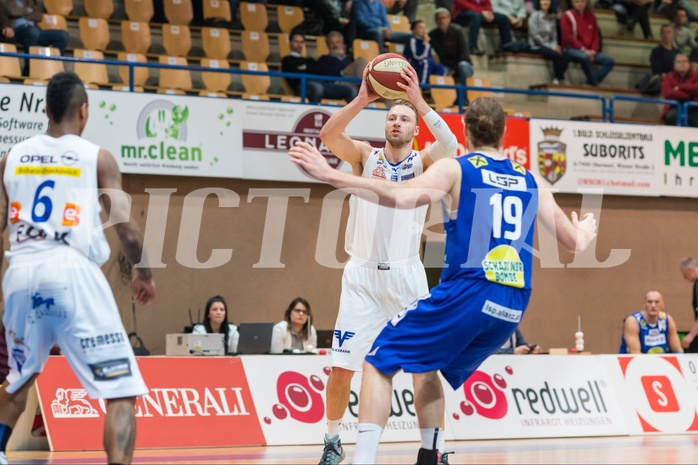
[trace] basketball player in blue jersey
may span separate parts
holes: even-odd
[[[341,462],[345,455],[340,440],[340,423],[346,411],[350,394],[350,384],[354,373],[362,370],[364,359],[376,337],[388,321],[403,308],[428,293],[426,274],[419,253],[427,206],[409,210],[393,210],[352,196],[349,203],[350,209],[345,241],[345,248],[350,258],[344,269],[338,316],[335,325],[332,355],[332,369],[327,383],[326,396],[327,430],[321,464],[332,465]],[[393,184],[401,183],[418,176],[438,159],[455,155],[458,141],[441,117],[427,105],[421,95],[417,75],[413,68],[408,67],[403,71],[404,85],[408,100],[396,100],[387,115],[385,126],[386,145],[381,148],[375,148],[365,142],[354,140],[344,132],[347,126],[368,103],[379,97],[366,86],[366,75],[356,98],[332,116],[323,126],[320,136],[325,144],[337,157],[350,164],[356,177],[383,179]],[[413,150],[413,139],[425,126],[435,136],[436,142],[426,149],[419,151]]]
[[[657,291],[650,291],[646,294],[643,310],[633,313],[624,320],[623,331],[619,353],[639,354],[644,353],[655,354],[668,353],[670,348],[672,353],[683,353],[675,322],[671,316],[664,312],[665,305],[662,295]]]
[[[415,375],[415,402],[421,431],[431,431],[431,437],[423,433],[417,463],[436,464],[439,460],[437,445],[443,433],[444,397],[437,371],[441,372],[454,389],[460,387],[482,362],[505,342],[521,320],[530,298],[534,225],[537,217],[565,248],[576,253],[586,249],[596,236],[596,219],[587,213],[581,221],[574,211],[570,220],[556,203],[550,190],[538,187],[537,179],[524,168],[502,155],[501,146],[506,117],[500,104],[493,98],[483,97],[473,101],[465,115],[466,137],[470,153],[455,159],[439,160],[424,174],[403,184],[351,176],[332,169],[316,149],[308,144],[299,144],[290,151],[292,161],[320,180],[386,206],[409,209],[441,199],[444,210],[446,238],[445,263],[440,282],[427,297],[404,309],[386,325],[374,343],[365,360],[360,398],[358,436],[354,463],[374,463],[383,428],[389,415],[392,390],[391,377],[400,369]]]
[[[109,258],[110,251],[100,220],[100,200],[113,222],[124,254],[132,265],[144,261],[140,231],[130,216],[130,202],[121,187],[121,177],[117,163],[110,153],[80,137],[88,119],[88,100],[83,82],[74,73],[60,73],[51,78],[46,91],[47,132],[32,137],[14,146],[0,162],[0,229],[9,228],[8,268],[3,277],[2,288],[5,305],[3,319],[6,330],[10,372],[0,388],[0,463],[7,463],[5,449],[11,433],[26,405],[28,392],[47,361],[52,346],[57,343],[90,398],[106,399],[106,413],[103,438],[109,464],[131,463],[136,435],[135,398],[148,392],[141,375],[110,287],[99,267]],[[135,267],[136,276],[132,283],[133,300],[139,304],[149,304],[155,297],[155,288],[149,268]],[[99,189],[107,190],[100,198]]]

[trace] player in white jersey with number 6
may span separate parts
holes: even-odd
[[[0,390],[0,463],[7,463],[5,449],[13,428],[26,405],[28,391],[43,368],[53,345],[58,344],[89,397],[106,399],[107,406],[104,435],[104,445],[109,463],[131,463],[135,441],[135,398],[147,392],[109,285],[99,267],[109,258],[110,250],[101,226],[100,199],[115,226],[124,254],[132,265],[144,261],[141,234],[130,216],[130,202],[121,188],[121,177],[118,166],[110,153],[80,137],[88,119],[87,95],[82,81],[74,73],[59,73],[50,80],[47,88],[46,111],[49,120],[48,131],[17,144],[0,163],[2,180],[0,200],[0,228],[9,227],[9,250],[5,252],[9,262],[2,284],[5,309],[3,320],[6,331],[10,371]],[[135,267],[136,276],[132,283],[133,297],[138,304],[148,304],[154,299],[155,289],[149,268]]]
[[[321,464],[333,465],[342,461],[345,456],[340,439],[340,425],[349,401],[351,380],[355,372],[361,372],[364,359],[376,337],[388,321],[403,308],[428,293],[426,273],[418,255],[427,207],[400,211],[379,206],[352,195],[344,248],[351,257],[344,269],[339,309],[333,338],[332,367],[326,389],[327,430]],[[355,175],[370,178],[378,178],[401,183],[418,176],[437,159],[451,157],[456,154],[457,140],[441,117],[429,107],[422,97],[416,72],[411,66],[403,69],[404,85],[408,100],[396,100],[387,115],[385,126],[386,145],[382,148],[375,148],[364,142],[353,140],[344,131],[348,125],[368,103],[379,97],[366,86],[366,71],[357,97],[329,119],[322,129],[320,136],[325,145],[339,158],[351,165]],[[418,123],[428,128],[437,141],[425,150],[413,151],[413,140],[420,130]]]

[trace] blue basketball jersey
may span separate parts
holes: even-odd
[[[668,339],[668,328],[669,324],[668,315],[664,312],[660,312],[658,321],[652,326],[644,317],[642,311],[637,311],[627,318],[633,318],[638,322],[639,328],[639,336],[641,347],[641,353],[648,354],[665,353],[669,352]],[[627,343],[622,335],[619,353],[628,353]]]
[[[458,279],[482,279],[495,283],[516,288],[531,289],[532,257],[534,228],[538,206],[537,184],[532,174],[520,165],[508,159],[497,159],[478,152],[457,158],[462,170],[460,201],[457,218],[447,220],[444,224],[446,234],[445,261],[441,282]]]

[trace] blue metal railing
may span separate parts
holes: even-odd
[[[321,81],[343,82],[359,84],[362,80],[355,78],[270,71],[254,71],[235,68],[212,68],[189,65],[185,66],[156,63],[123,61],[108,59],[98,59],[56,56],[32,55],[21,53],[0,52],[0,57],[14,57],[24,59],[39,59],[78,63],[88,63],[128,67],[129,81],[128,85],[129,91],[134,92],[135,68],[150,68],[222,73],[234,75],[258,75],[274,77],[296,79],[300,80],[299,96],[302,103],[307,103],[306,87],[308,80]],[[460,112],[464,109],[466,101],[466,92],[470,90],[533,96],[571,98],[569,99],[596,100],[601,104],[602,121],[615,122],[615,101],[631,101],[643,103],[667,104],[678,106],[678,126],[685,126],[687,122],[688,106],[698,106],[698,102],[686,102],[682,104],[675,100],[653,99],[641,97],[619,96],[605,97],[598,95],[593,95],[563,92],[522,89],[516,89],[453,85],[423,85],[424,89],[455,89],[457,94],[457,105]]]

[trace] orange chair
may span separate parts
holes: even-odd
[[[73,8],[73,0],[43,0],[44,6],[48,14],[54,15],[69,16]]]
[[[83,0],[85,9],[88,17],[94,18],[109,19],[114,11],[114,6],[112,0]]]
[[[144,54],[136,53],[119,52],[117,55],[117,60],[124,62],[129,62],[146,63],[147,59]],[[144,86],[149,76],[148,68],[144,67],[134,67],[134,86]],[[128,86],[129,82],[129,66],[119,66],[117,71],[122,82]]]
[[[170,24],[187,25],[193,20],[193,10],[191,0],[164,0],[164,12],[167,19]]]
[[[15,57],[0,57],[0,76],[4,76],[12,78],[20,78],[22,75],[19,58]],[[16,45],[4,43],[0,43],[0,52],[13,53],[17,53]]]
[[[192,88],[192,83],[190,70],[168,69],[163,68],[159,70],[159,82],[158,87],[162,89],[175,89],[188,90]],[[160,64],[183,66],[188,66],[187,59],[183,57],[160,56],[158,60]]]
[[[363,57],[370,62],[374,58],[380,54],[378,43],[374,41],[369,40],[355,39],[353,42],[353,48],[354,58]]]
[[[222,21],[231,22],[232,18],[229,0],[203,0],[203,19],[205,20]]]
[[[302,23],[305,19],[303,9],[298,6],[286,6],[280,5],[276,7],[277,15],[277,19],[280,30],[284,33],[290,33],[294,27]]]
[[[230,34],[228,30],[223,28],[215,28],[203,27],[201,30],[201,38],[204,51],[208,58],[219,59],[226,59],[231,51],[231,45]]]
[[[121,40],[125,50],[131,53],[147,53],[151,45],[152,41],[150,27],[149,23],[125,20],[121,22]]]
[[[105,50],[110,41],[110,36],[108,23],[105,19],[81,17],[79,20],[79,26],[80,38],[85,49],[94,50]]]
[[[67,31],[67,22],[65,16],[57,15],[43,14],[42,21],[38,23],[38,27],[43,30],[62,30]]]
[[[245,30],[241,32],[242,51],[246,61],[262,63],[265,63],[270,53],[270,47],[268,35],[264,32],[250,31]]]
[[[466,86],[471,87],[491,87],[490,81],[486,79],[470,77],[466,79]],[[467,98],[469,102],[473,101],[477,98],[482,96],[487,97],[492,97],[492,91],[482,90],[467,90]]]
[[[74,72],[81,78],[83,82],[90,84],[104,85],[109,84],[108,72],[106,64],[74,62]],[[89,50],[75,49],[73,55],[77,58],[85,58],[97,60],[103,60],[104,56],[102,52]]]
[[[455,88],[450,88],[446,89],[442,88],[431,88],[431,96],[434,102],[434,107],[436,111],[441,111],[453,106],[457,98],[457,92]],[[451,86],[456,84],[452,76],[437,76],[433,75],[428,78],[431,85],[447,85]]]
[[[153,0],[124,0],[125,12],[130,21],[144,22],[149,23],[154,15],[154,9]]]
[[[270,76],[266,75],[259,75],[245,74],[241,76],[241,81],[246,93],[254,95],[265,95],[271,84]],[[251,71],[268,72],[268,67],[266,63],[258,63],[246,61],[242,61],[240,67],[241,69]]]
[[[33,58],[29,62],[29,69],[30,67],[29,77],[36,80],[47,80],[56,74],[65,71],[63,62],[56,60],[46,60]],[[60,56],[60,52],[57,48],[49,47],[32,46],[29,50],[30,55],[51,56]]]
[[[185,25],[163,24],[162,27],[162,34],[163,46],[169,56],[187,56],[191,48],[191,35],[189,27]]]
[[[228,73],[212,72],[207,72],[201,71],[201,77],[205,87],[208,91],[221,92],[226,92],[232,81],[232,75]],[[229,69],[229,63],[225,60],[218,60],[206,58],[201,59],[201,66],[203,67],[215,69]]]
[[[247,2],[240,2],[239,12],[241,22],[245,30],[257,31],[260,32],[265,31],[268,25],[268,18],[266,6],[267,5]]]

